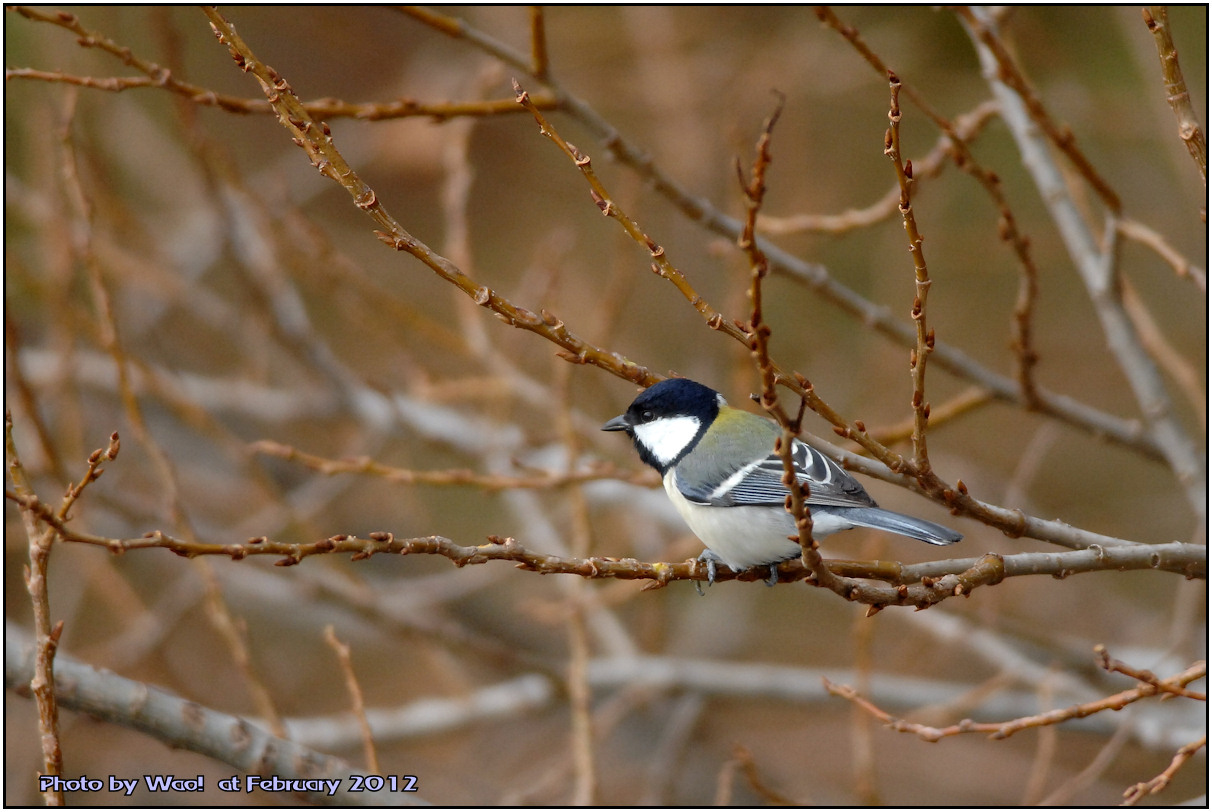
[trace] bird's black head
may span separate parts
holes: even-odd
[[[642,459],[662,473],[691,450],[717,416],[725,400],[715,391],[690,379],[672,378],[653,385],[638,396],[629,407],[626,413],[611,420],[601,428],[606,431],[625,431],[631,436]]]

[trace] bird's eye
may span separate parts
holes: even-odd
[[[640,421],[644,423],[650,422],[656,417],[655,413],[651,410],[644,410],[640,415]]]

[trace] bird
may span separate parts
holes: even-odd
[[[729,405],[719,392],[687,378],[668,378],[649,387],[636,397],[625,412],[604,424],[601,430],[627,432],[643,462],[659,471],[668,497],[706,549],[698,558],[707,565],[709,586],[715,581],[718,561],[736,572],[769,566],[769,586],[778,582],[777,564],[800,555],[794,519],[785,507],[789,489],[784,483],[784,463],[774,448],[783,431],[774,421]],[[791,454],[798,480],[809,485],[808,503],[814,539],[857,527],[874,528],[939,546],[958,542],[963,535],[943,525],[880,508],[856,479],[825,455],[799,439],[793,439]]]

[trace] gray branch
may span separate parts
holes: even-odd
[[[349,792],[351,775],[365,773],[343,760],[274,736],[243,718],[207,708],[145,683],[131,680],[60,654],[54,659],[56,698],[60,706],[148,734],[172,747],[198,752],[247,773],[289,779],[321,779],[340,780],[339,788],[332,796],[324,792],[302,793],[313,803],[326,805],[421,806],[429,804],[412,792]],[[35,653],[32,638],[17,626],[5,622],[5,687],[28,695]]]

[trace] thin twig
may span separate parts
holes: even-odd
[[[772,330],[764,321],[762,283],[769,272],[768,261],[756,242],[756,224],[766,190],[765,173],[771,162],[770,145],[774,128],[781,114],[785,100],[781,96],[776,108],[766,121],[756,147],[750,181],[746,184],[738,162],[737,169],[745,196],[746,216],[738,245],[747,256],[751,270],[748,294],[751,301],[751,313],[747,330],[750,350],[761,381],[762,392],[759,403],[778,423],[782,432],[773,449],[780,457],[783,467],[783,483],[788,492],[786,508],[794,520],[802,563],[814,573],[813,582],[844,596],[848,593],[848,586],[825,566],[812,533],[812,518],[807,504],[811,486],[797,476],[793,456],[793,445],[799,430],[805,401],[801,400],[800,417],[792,421],[780,404],[777,389],[777,371],[770,358],[769,341]]]
[[[1190,672],[1191,678],[1181,683],[1172,680],[1162,680],[1148,670],[1136,668],[1111,657],[1105,646],[1098,644],[1094,649],[1099,667],[1110,672],[1123,674],[1151,686],[1159,691],[1206,702],[1207,698],[1206,693],[1191,691],[1183,687],[1188,682],[1205,677],[1207,673],[1206,662],[1200,663],[1194,664]]]
[[[1201,370],[1180,352],[1169,339],[1137,291],[1135,285],[1127,278],[1123,278],[1120,285],[1123,307],[1139,335],[1142,345],[1157,362],[1160,368],[1172,378],[1178,390],[1186,399],[1191,412],[1199,422],[1201,429],[1206,429],[1207,413],[1207,393]]]
[[[1004,739],[1032,727],[1043,727],[1100,713],[1105,710],[1122,710],[1132,703],[1155,696],[1159,689],[1149,685],[1145,685],[1088,702],[1002,722],[976,722],[966,719],[946,727],[936,727],[898,719],[862,697],[848,685],[838,685],[824,678],[825,690],[857,705],[898,733],[910,733],[926,742],[933,742],[966,733],[988,733],[990,739]],[[1202,663],[1167,680],[1177,684],[1200,678],[1196,674],[1207,673]]]
[[[374,775],[380,774],[379,763],[370,725],[366,715],[363,695],[360,684],[353,669],[350,647],[339,639],[332,624],[328,624],[323,632],[325,640],[335,653],[342,671],[351,700],[352,710],[361,731],[363,747],[367,770]]]
[[[1022,101],[1034,122],[1050,142],[1066,156],[1077,170],[1089,183],[1112,214],[1117,215],[1123,210],[1119,197],[1076,144],[1076,138],[1068,126],[1056,124],[994,27],[995,23],[987,16],[967,7],[959,6],[955,10],[977,40],[984,46],[995,62],[997,79],[1013,90]]]
[[[827,679],[823,679],[826,688],[831,694],[847,699],[873,716],[895,731],[911,733],[928,742],[936,742],[944,738],[969,733],[984,733],[994,740],[1004,739],[1022,730],[1058,724],[1069,720],[1082,718],[1107,710],[1118,711],[1133,703],[1182,686],[1206,675],[1206,663],[1201,660],[1184,671],[1157,684],[1144,683],[1137,687],[1092,701],[1003,722],[980,723],[967,719],[945,727],[937,727],[908,721],[894,717],[865,699],[849,686],[835,684]]]
[[[217,108],[230,113],[268,115],[276,112],[272,104],[262,99],[248,99],[224,94],[177,79],[170,69],[138,56],[129,48],[83,26],[75,15],[62,11],[47,14],[31,7],[9,6],[11,10],[30,20],[59,26],[75,34],[77,44],[86,48],[97,48],[110,54],[144,75],[133,77],[93,77],[27,68],[5,68],[5,78],[51,82],[111,92],[145,88],[164,89],[200,106]],[[350,118],[371,121],[426,117],[438,122],[461,117],[483,117],[516,114],[520,111],[510,98],[470,102],[425,103],[407,97],[385,102],[353,103],[333,98],[322,98],[300,103],[314,118]],[[555,109],[558,101],[547,94],[540,94],[534,101],[542,109]]]
[[[543,8],[536,5],[530,7],[531,51],[531,74],[541,80],[545,80],[548,74],[549,62],[545,29],[545,18]]]
[[[1200,126],[1179,62],[1178,53],[1170,33],[1167,6],[1147,6],[1142,9],[1142,16],[1147,27],[1154,37],[1161,65],[1167,103],[1171,106],[1178,124],[1178,134],[1195,162],[1206,191],[1207,185],[1207,144],[1203,130]]]
[[[755,760],[749,750],[737,743],[733,748],[733,756],[736,763],[751,788],[767,804],[778,806],[800,806],[797,802],[770,787],[760,774]]]
[[[385,465],[365,456],[338,460],[326,458],[304,452],[294,447],[271,440],[260,440],[249,445],[251,452],[276,457],[298,463],[310,469],[329,476],[341,474],[364,474],[378,477],[390,482],[410,485],[473,486],[492,492],[508,489],[565,489],[582,483],[604,480],[615,480],[637,485],[652,486],[659,484],[659,480],[649,472],[625,471],[608,462],[594,461],[582,470],[562,472],[542,471],[516,476],[496,474],[480,474],[467,469],[420,471]]]
[[[1179,769],[1196,753],[1207,747],[1207,735],[1189,743],[1178,749],[1170,763],[1163,772],[1148,781],[1136,784],[1124,792],[1124,805],[1135,805],[1147,795],[1160,793],[1167,787]]]
[[[884,152],[892,161],[900,190],[899,206],[914,265],[916,293],[911,311],[916,333],[916,348],[911,352],[910,367],[913,385],[912,404],[914,412],[914,430],[912,436],[914,467],[920,475],[929,474],[931,467],[927,450],[926,430],[931,407],[925,398],[925,381],[928,357],[933,350],[935,339],[933,330],[927,328],[926,317],[927,296],[932,285],[922,247],[923,239],[918,229],[912,207],[911,184],[913,180],[913,163],[902,160],[900,135],[901,113],[899,98],[901,83],[894,73],[888,72],[891,101],[888,116],[890,124],[886,134]]]
[[[972,386],[937,406],[932,406],[930,414],[930,425],[936,429],[947,422],[969,414],[993,402],[993,395],[988,390]],[[913,433],[915,424],[913,415],[899,422],[885,427],[872,427],[868,429],[871,436],[883,445],[890,446],[900,441],[910,439]]]
[[[958,167],[977,181],[991,198],[999,213],[998,230],[1002,239],[1011,245],[1021,269],[1019,293],[1014,311],[1012,348],[1017,362],[1016,375],[1023,407],[1037,411],[1044,406],[1033,371],[1038,359],[1031,340],[1031,317],[1038,290],[1038,272],[1030,248],[1030,241],[1021,231],[1004,192],[999,176],[979,163],[968,146],[970,125],[961,117],[952,122],[934,110],[913,87],[902,84],[901,90],[943,133],[941,139],[950,145],[952,157]],[[818,17],[845,38],[858,53],[882,75],[890,75],[891,69],[863,40],[856,28],[841,22],[829,7],[817,7]],[[996,102],[985,102],[994,111],[1000,111],[1000,105]],[[915,179],[922,174],[914,164]]]
[[[24,506],[21,512],[29,546],[29,564],[25,569],[25,580],[33,611],[35,634],[35,654],[30,685],[38,710],[39,739],[42,756],[41,776],[63,776],[63,757],[60,743],[58,706],[55,694],[54,658],[64,623],[51,624],[47,577],[47,566],[55,533],[54,527],[43,528],[34,510]],[[6,464],[16,492],[28,499],[36,499],[18,454],[14,439],[11,413],[5,409],[5,440]],[[55,783],[41,791],[47,806],[64,806],[63,790]],[[101,451],[93,454],[99,458]]]
[[[567,672],[565,677],[571,716],[571,756],[573,771],[573,786],[571,801],[572,806],[592,806],[598,801],[598,773],[595,755],[593,708],[593,692],[588,680],[588,668],[591,652],[587,614],[593,607],[588,583],[578,580],[568,585],[570,589],[566,622],[569,649]],[[556,418],[558,431],[564,447],[566,466],[570,470],[581,453],[579,433],[575,429],[572,412],[571,367],[561,363],[554,371],[557,400]],[[571,547],[573,554],[587,556],[593,547],[592,526],[588,504],[582,487],[575,483],[567,492],[571,516],[572,531]]]
[[[726,321],[722,314],[697,293],[681,271],[676,268],[668,258],[664,249],[648,236],[634,219],[627,215],[610,195],[593,170],[591,158],[561,136],[557,130],[533,103],[529,93],[514,79],[514,86],[518,103],[534,116],[542,134],[551,140],[579,169],[589,186],[592,199],[604,215],[616,221],[633,240],[647,251],[653,261],[652,272],[671,282],[694,307],[710,327],[743,342],[747,342],[746,334],[740,325]]]
[[[801,233],[819,233],[842,234],[855,229],[873,225],[897,214],[900,197],[899,183],[893,183],[885,194],[876,202],[862,209],[850,209],[838,214],[803,214],[780,217],[764,213],[759,213],[758,230],[761,234],[773,236]],[[913,161],[915,180],[938,177],[953,156],[962,168],[966,162],[955,156],[957,140],[962,144],[976,137],[998,112],[998,104],[986,99],[968,113],[957,116],[952,127],[940,135],[931,151],[920,159]]]
[[[194,562],[200,566],[206,593],[205,607],[207,618],[230,652],[237,670],[242,677],[258,714],[265,719],[272,734],[279,737],[286,737],[285,729],[270,692],[255,671],[247,642],[247,625],[240,619],[233,617],[223,597],[219,582],[209,562],[204,559],[198,559]]]
[[[561,348],[559,356],[573,363],[589,363],[642,386],[654,384],[660,377],[614,352],[608,352],[585,341],[570,331],[559,318],[545,310],[538,314],[516,305],[491,289],[478,283],[447,259],[435,252],[403,228],[381,203],[374,190],[361,179],[337,149],[327,124],[317,122],[303,106],[286,80],[270,67],[259,61],[231,24],[214,7],[204,7],[219,41],[226,45],[236,65],[256,78],[276,112],[280,122],[291,134],[296,144],[304,149],[313,165],[321,174],[345,188],[357,206],[382,228],[375,235],[389,247],[412,254],[447,282],[455,285],[478,305],[491,311],[506,324],[541,335]]]
[[[33,389],[25,372],[21,360],[22,334],[10,311],[10,301],[6,298],[4,305],[4,338],[5,372],[11,381],[23,413],[21,417],[33,427],[43,456],[56,480],[62,482],[70,479],[47,425],[38,406]]]
[[[1124,237],[1140,243],[1150,248],[1172,267],[1178,277],[1192,280],[1202,294],[1207,294],[1207,273],[1205,269],[1191,263],[1160,234],[1139,221],[1123,218],[1116,222],[1116,226]]]
[[[131,365],[118,329],[118,318],[94,248],[94,206],[81,181],[69,114],[61,133],[63,176],[77,226],[73,248],[86,269],[97,313],[101,344],[110,355],[116,371],[118,391],[126,414],[139,443],[148,453],[166,492],[169,509],[178,532],[191,543],[197,543],[197,537],[186,510],[177,470],[169,456],[151,432],[138,397],[131,384]],[[246,679],[250,693],[260,712],[266,715],[275,734],[281,730],[269,691],[256,675],[241,631],[224,604],[221,591],[208,562],[199,561],[202,576],[208,587],[208,617],[230,649],[235,663]],[[117,433],[111,438],[111,446],[116,456]],[[66,519],[67,504],[58,518]],[[74,500],[79,493],[69,492],[69,498]]]

